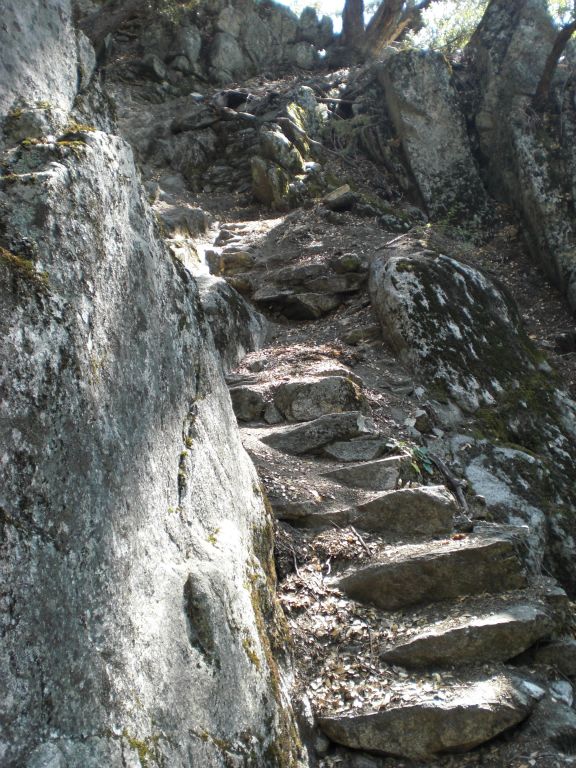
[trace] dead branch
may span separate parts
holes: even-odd
[[[448,485],[454,493],[460,505],[465,512],[468,513],[469,509],[467,501],[464,495],[463,486],[463,482],[454,476],[443,461],[440,458],[433,454],[429,454],[430,459],[444,476]]]
[[[562,27],[557,36],[546,62],[543,72],[536,90],[533,102],[535,109],[542,110],[546,105],[549,99],[550,91],[553,78],[555,72],[559,61],[570,39],[576,30],[576,16],[571,22]]]

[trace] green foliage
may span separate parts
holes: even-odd
[[[0,261],[8,266],[20,277],[32,283],[43,292],[47,291],[49,282],[47,273],[37,271],[35,263],[31,260],[25,257],[19,256],[0,246]]]
[[[448,54],[454,54],[463,49],[478,25],[487,5],[489,0],[445,0],[444,2],[434,3],[423,13],[424,26],[419,32],[408,35],[410,44],[419,47],[439,49]]]
[[[420,31],[408,35],[407,42],[416,47],[432,48],[441,50],[449,54],[453,54],[463,49],[477,26],[488,4],[488,0],[439,0],[430,5],[422,14],[424,27]],[[341,17],[345,0],[338,2],[334,0],[279,0],[298,14],[307,6],[315,8],[319,15],[324,14]],[[574,16],[574,0],[548,0],[548,7],[557,24],[567,24]],[[369,20],[381,4],[383,0],[365,0],[365,19]],[[175,2],[175,0],[158,0],[162,2]]]
[[[434,475],[434,469],[427,448],[417,446],[412,448],[412,460],[411,465],[418,475],[422,476],[425,473],[429,475]]]
[[[450,55],[456,54],[464,48],[478,25],[488,4],[488,0],[444,0],[432,3],[422,14],[424,26],[421,30],[408,36],[407,42],[416,47],[432,48],[440,50]],[[551,14],[558,25],[565,24],[574,17],[574,5],[573,0],[548,0],[548,6]],[[368,5],[368,9],[380,4],[376,2]]]
[[[197,8],[200,3],[200,0],[153,0],[153,3],[158,13],[164,16],[174,23],[181,23],[187,13]]]
[[[324,0],[279,0],[283,5],[287,5],[295,14],[300,14],[304,8],[309,7],[313,8],[317,13],[318,15],[327,14],[332,14],[334,11],[334,3],[328,3]],[[341,9],[338,9],[338,14],[341,14]],[[342,7],[344,3],[344,0],[342,0]]]
[[[561,24],[565,24],[575,17],[574,16],[576,9],[573,0],[548,0],[548,6],[551,13],[556,21]]]
[[[66,134],[77,133],[82,133],[93,132],[97,130],[95,127],[87,124],[79,123],[74,120],[70,120],[66,126],[64,133]]]

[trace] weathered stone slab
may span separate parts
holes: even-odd
[[[288,288],[295,289],[303,289],[310,281],[323,276],[326,272],[326,267],[324,264],[312,263],[313,264],[295,265],[290,265],[274,271],[272,278],[274,283],[274,287],[266,283],[257,290],[254,295],[255,300],[260,300],[272,291],[284,290]]]
[[[330,414],[298,426],[279,429],[273,433],[263,438],[263,442],[276,449],[297,455],[301,454],[318,452],[323,446],[334,441],[366,434],[374,433],[376,429],[372,421],[358,411],[338,414]]]
[[[538,641],[550,636],[557,623],[551,611],[534,603],[525,602],[504,606],[502,610],[472,617],[467,616],[438,623],[382,654],[381,658],[387,662],[415,668],[430,666],[448,666],[470,663],[481,663],[491,661],[505,661],[518,655]]]
[[[235,415],[241,421],[253,421],[259,419],[263,416],[266,405],[263,392],[256,387],[244,386],[238,386],[230,389],[230,395]]]
[[[349,441],[342,441],[334,443],[324,449],[324,453],[328,456],[342,462],[357,462],[374,460],[386,454],[390,449],[388,440],[384,439],[356,439]]]
[[[340,526],[353,525],[362,530],[396,538],[423,535],[431,536],[445,534],[452,530],[453,516],[459,510],[453,499],[443,486],[418,488],[388,491],[368,502],[357,507],[327,512],[321,512],[316,509],[312,510],[309,516],[302,516],[300,523],[303,527],[314,528],[336,524]]]
[[[373,306],[382,325],[384,337],[405,363],[417,373],[427,377],[429,384],[444,392],[464,410],[474,411],[481,407],[491,407],[508,390],[518,389],[521,381],[537,376],[541,360],[522,327],[518,312],[510,297],[483,274],[469,265],[432,252],[415,252],[401,246],[391,258],[378,258],[373,261],[370,278],[370,293]]]
[[[351,465],[326,472],[324,476],[335,480],[342,484],[350,487],[378,491],[384,491],[394,489],[398,481],[400,466],[405,457],[401,456],[395,456]]]
[[[557,669],[561,674],[574,679],[576,678],[576,640],[571,637],[566,637],[554,640],[536,649],[532,658],[532,662],[551,666]]]
[[[366,281],[366,275],[359,273],[348,273],[344,274],[328,274],[310,281],[307,285],[308,289],[313,292],[324,293],[350,293],[358,290]]]
[[[411,170],[427,209],[432,216],[459,219],[476,213],[485,214],[487,197],[473,158],[464,119],[451,78],[451,67],[445,56],[438,51],[408,50],[389,56],[377,72],[382,85],[385,99]]]
[[[267,336],[268,324],[265,318],[259,313],[233,288],[224,279],[207,275],[197,275],[196,279],[199,289],[201,302],[209,323],[217,350],[220,354],[224,369],[228,371],[235,367],[246,354],[261,347]]]
[[[338,212],[350,210],[354,205],[357,199],[357,197],[352,191],[348,184],[344,184],[326,194],[323,201],[327,208],[333,211],[338,211]]]
[[[318,319],[331,312],[341,304],[341,298],[335,295],[318,293],[303,293],[292,295],[286,302],[282,312],[287,318],[297,320],[313,320]]]
[[[235,251],[231,252],[223,253],[220,260],[220,272],[224,275],[233,275],[247,271],[254,265],[255,258],[249,251]]]
[[[274,514],[277,519],[299,524],[302,521],[311,518],[317,513],[318,505],[316,501],[288,501],[283,499],[279,500],[270,495],[269,500]]]
[[[341,302],[341,298],[334,295],[318,293],[296,293],[291,290],[283,290],[272,287],[258,292],[254,295],[254,300],[258,305],[273,311],[279,312],[289,319],[300,320],[311,320],[318,319],[337,308]]]
[[[202,209],[196,206],[179,204],[176,197],[164,192],[163,199],[154,206],[155,213],[159,217],[167,232],[173,237],[193,237],[206,232],[211,224],[211,217]]]
[[[367,409],[367,402],[358,386],[348,378],[340,376],[329,376],[322,378],[313,378],[288,382],[280,385],[275,389],[273,400],[276,407],[288,420],[299,421],[308,421],[332,413],[338,413],[347,411],[362,410]]]
[[[489,679],[471,683],[450,699],[426,699],[414,704],[394,706],[382,711],[367,714],[323,716],[318,719],[320,727],[330,739],[347,747],[382,754],[389,754],[415,759],[429,759],[442,752],[469,750],[489,740],[525,719],[534,705],[534,701],[520,683],[507,676],[500,675]]]
[[[359,505],[351,515],[351,522],[364,530],[397,535],[437,535],[449,533],[452,529],[453,517],[459,510],[453,497],[444,486],[425,486],[418,488],[410,488],[389,491],[366,503]]]
[[[352,598],[385,609],[395,609],[407,606],[487,592],[492,593],[523,588],[526,583],[526,577],[512,541],[494,536],[471,536],[461,540],[446,540],[434,541],[416,547],[409,545],[394,548],[386,553],[385,559],[358,569],[343,578],[335,579],[335,585]]]

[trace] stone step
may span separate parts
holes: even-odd
[[[242,421],[253,421],[262,418],[268,405],[273,405],[279,415],[279,420],[285,419],[292,422],[309,421],[331,414],[353,411],[369,412],[368,403],[359,386],[347,376],[311,376],[278,384],[243,384],[229,388],[235,416]]]
[[[460,596],[487,593],[496,593],[523,588],[526,584],[526,577],[512,537],[489,532],[471,535],[459,534],[457,538],[439,540],[417,545],[405,545],[387,548],[378,561],[352,571],[343,577],[334,577],[334,585],[355,600],[389,610],[420,604],[455,598]]]
[[[384,534],[413,536],[426,535],[434,536],[449,533],[452,529],[453,517],[460,511],[453,497],[444,486],[423,486],[418,488],[401,489],[388,491],[365,503],[358,505],[350,522],[363,530],[378,532]]]
[[[349,487],[367,490],[382,491],[393,490],[396,486],[400,476],[400,469],[403,461],[409,462],[409,457],[401,455],[349,465],[325,472],[324,476]]]
[[[411,668],[440,667],[483,663],[493,661],[506,661],[520,654],[540,640],[548,639],[563,623],[563,615],[544,601],[517,598],[513,601],[502,598],[472,616],[469,604],[461,606],[465,613],[447,618],[430,625],[381,654],[381,659],[385,662]]]
[[[325,454],[339,462],[347,462],[354,463],[374,460],[384,456],[392,452],[393,443],[389,439],[383,438],[361,439],[357,439],[349,441],[340,441],[333,444],[326,448]]]
[[[318,718],[319,727],[333,741],[346,747],[378,754],[391,755],[417,760],[427,760],[445,752],[468,751],[522,722],[529,715],[542,691],[510,675],[500,673],[488,678],[446,686],[435,692],[422,692],[415,701],[393,703],[376,711],[347,712],[335,714],[326,713]]]
[[[421,536],[435,536],[444,535],[452,531],[454,516],[460,511],[454,499],[444,486],[424,486],[422,487],[387,491],[368,501],[351,508],[329,512],[316,512],[312,515],[299,521],[302,527],[313,528],[336,524],[340,526],[352,525],[364,531],[378,533],[391,538]]]
[[[301,455],[301,454],[321,452],[323,446],[344,438],[350,438],[366,434],[376,434],[376,428],[372,420],[357,411],[329,414],[293,427],[280,428],[262,438],[262,442],[272,447],[290,454]]]
[[[251,231],[250,227],[244,222],[232,222],[226,224],[226,229],[231,232],[232,232],[238,236],[248,235]]]
[[[366,399],[363,395],[359,386],[349,378],[341,376],[326,376],[322,377],[311,377],[293,380],[274,387],[273,398],[274,404],[283,416],[290,421],[309,421],[325,415],[350,411],[368,411],[369,407]]]

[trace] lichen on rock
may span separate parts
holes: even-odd
[[[521,325],[516,308],[510,297],[482,273],[471,266],[434,252],[413,250],[407,247],[386,258],[377,258],[372,265],[370,283],[372,302],[382,324],[385,337],[396,352],[418,372],[428,377],[430,387],[438,389],[438,396],[448,396],[466,411],[473,412],[483,406],[492,406],[509,390],[520,389],[526,376],[537,375],[540,359]]]

